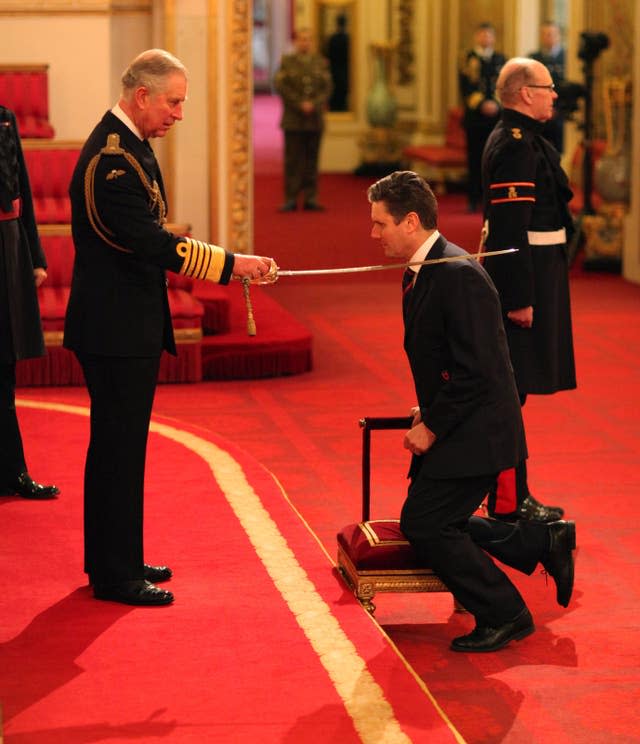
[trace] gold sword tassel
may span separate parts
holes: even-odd
[[[253,313],[252,305],[250,295],[250,285],[251,281],[248,277],[244,277],[242,281],[244,298],[247,312],[247,334],[250,336],[255,336],[257,331]]]

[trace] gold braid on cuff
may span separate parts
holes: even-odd
[[[179,273],[191,277],[217,282],[219,281],[223,271],[226,253],[222,247],[185,237],[176,244],[176,252],[184,261]]]

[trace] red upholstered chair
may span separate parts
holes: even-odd
[[[447,588],[429,567],[420,563],[406,538],[400,530],[399,518],[370,520],[370,441],[371,431],[377,429],[409,429],[412,418],[370,417],[359,421],[363,432],[362,465],[362,521],[347,525],[337,535],[338,550],[337,555],[338,569],[367,611],[373,614],[375,607],[372,601],[375,594],[382,592],[448,592]],[[456,610],[462,609],[455,603]]]
[[[52,224],[70,224],[71,216],[70,203],[68,192],[70,182],[81,148],[78,142],[57,142],[45,143],[26,140],[22,143],[32,192],[36,220],[39,225]]]
[[[28,138],[53,138],[54,130],[49,121],[48,96],[48,65],[29,65],[5,64],[0,66],[0,103],[13,111],[16,116],[21,139]]]
[[[434,189],[437,194],[446,194],[446,182],[450,179],[459,180],[466,175],[467,166],[466,143],[466,137],[462,125],[463,109],[458,107],[448,110],[443,145],[414,145],[404,148],[403,156],[409,163],[412,168],[415,163],[420,163],[424,168],[426,180],[433,180],[435,184]]]

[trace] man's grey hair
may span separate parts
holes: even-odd
[[[496,92],[500,101],[507,104],[515,102],[518,97],[518,93],[520,89],[535,80],[535,69],[537,65],[536,61],[532,59],[523,57],[517,57],[508,61],[498,79],[497,83]]]
[[[180,60],[170,53],[162,49],[150,49],[143,52],[135,58],[124,72],[121,79],[123,96],[127,99],[133,91],[142,86],[146,88],[152,93],[156,93],[164,89],[167,77],[176,72],[188,77],[187,69]]]

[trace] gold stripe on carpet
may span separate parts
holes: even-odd
[[[364,744],[410,744],[410,739],[402,730],[384,693],[367,668],[366,664],[331,612],[330,608],[319,594],[245,476],[242,466],[228,453],[205,439],[171,426],[152,421],[150,430],[184,446],[202,458],[210,467],[213,475],[262,562],[331,679]],[[31,408],[52,410],[89,416],[87,407],[27,400],[16,400],[17,405]],[[464,742],[440,709],[436,707],[458,742]]]

